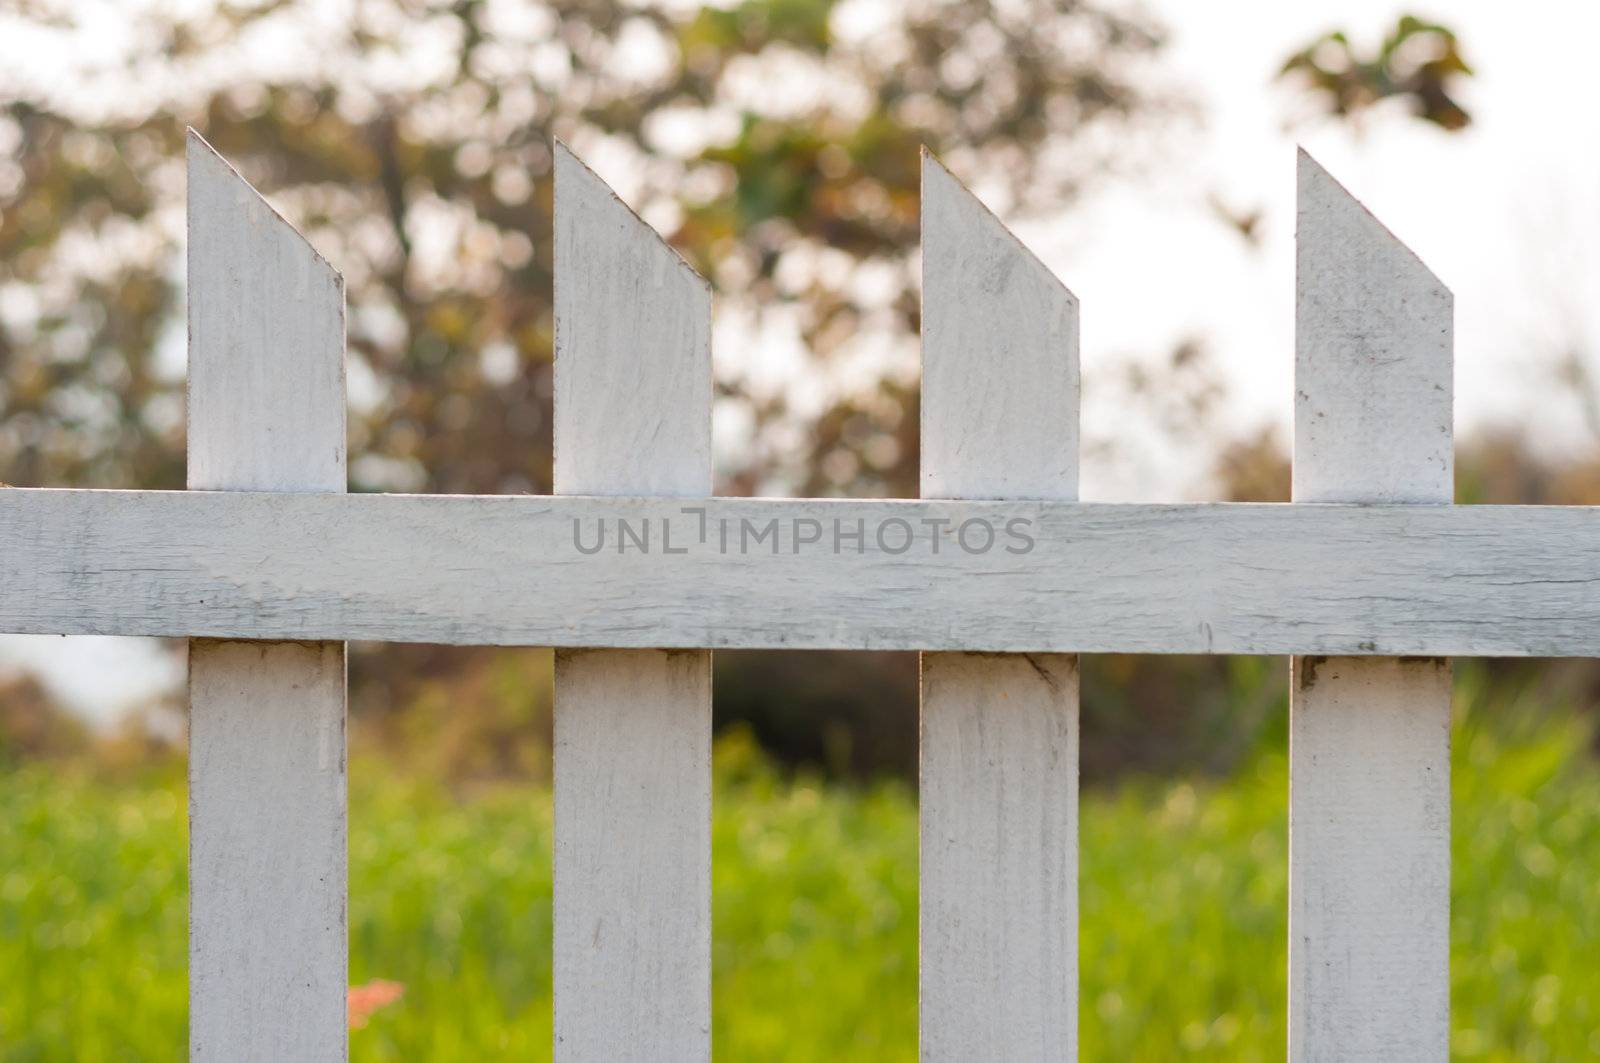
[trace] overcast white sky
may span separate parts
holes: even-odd
[[[1168,0],[1150,5],[1174,30],[1169,62],[1196,93],[1206,124],[1195,153],[1145,181],[1112,190],[1060,224],[1027,226],[1024,236],[1081,298],[1085,373],[1121,353],[1166,350],[1184,334],[1206,337],[1227,377],[1240,426],[1268,419],[1287,427],[1292,406],[1294,145],[1301,143],[1422,258],[1455,293],[1457,436],[1488,424],[1521,423],[1546,446],[1589,446],[1574,404],[1552,400],[1548,364],[1559,343],[1581,339],[1600,356],[1600,123],[1589,73],[1600,32],[1600,4],[1542,0],[1512,4],[1476,0],[1429,5],[1372,0],[1302,0],[1296,3],[1200,4]],[[1475,123],[1462,133],[1444,133],[1393,110],[1373,117],[1359,136],[1327,122],[1283,130],[1295,99],[1272,82],[1281,59],[1325,30],[1343,26],[1367,47],[1407,11],[1454,26],[1477,75],[1461,93]],[[1198,206],[1213,188],[1234,208],[1264,207],[1265,245],[1255,252]],[[1182,482],[1106,483],[1104,470],[1084,469],[1084,497],[1102,499],[1174,497]],[[1115,432],[1121,412],[1085,393],[1085,431],[1103,436]]]
[[[1471,1],[1428,6],[1376,0],[1302,0],[1296,3],[1207,3],[1155,0],[1147,4],[1173,31],[1167,68],[1194,92],[1205,126],[1188,142],[1193,149],[1147,177],[1105,190],[1064,220],[1017,226],[1020,234],[1080,297],[1085,371],[1092,385],[1097,367],[1134,353],[1167,350],[1187,335],[1206,339],[1230,385],[1229,436],[1270,420],[1286,427],[1292,405],[1294,146],[1298,140],[1357,195],[1453,289],[1456,299],[1458,436],[1490,423],[1521,423],[1550,448],[1590,446],[1572,403],[1552,398],[1549,364],[1560,342],[1586,342],[1600,355],[1600,123],[1596,115],[1592,51],[1600,36],[1600,4],[1567,0]],[[1295,98],[1272,83],[1282,58],[1324,30],[1344,26],[1366,47],[1406,11],[1455,26],[1478,75],[1462,95],[1476,122],[1465,132],[1445,135],[1394,111],[1374,116],[1359,136],[1332,124],[1283,129]],[[58,694],[97,719],[182,678],[180,664],[140,640],[0,637],[0,663],[37,665]],[[1199,459],[1135,480],[1090,465],[1083,473],[1084,498],[1117,500],[1195,497]],[[1253,250],[1203,208],[1211,191],[1239,210],[1264,209],[1264,244]],[[1085,432],[1113,436],[1125,414],[1091,387],[1085,392]]]

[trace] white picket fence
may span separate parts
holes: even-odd
[[[924,158],[923,501],[711,499],[710,293],[706,285],[565,148],[556,150],[556,497],[346,496],[341,278],[198,136],[189,145],[189,492],[0,490],[0,631],[190,636],[191,1057],[198,1060],[335,1060],[347,1057],[345,639],[556,646],[554,1049],[558,1060],[704,1060],[710,1055],[711,648],[922,649],[920,1045],[925,1060],[1067,1060],[1077,1056],[1078,652],[1297,654],[1291,705],[1290,1057],[1296,1060],[1444,1060],[1448,1035],[1449,655],[1600,655],[1600,514],[1589,508],[1452,507],[1451,294],[1312,160],[1300,157],[1294,505],[1115,505],[1077,503],[1077,301],[934,159]],[[1178,954],[1148,978],[1186,977]]]

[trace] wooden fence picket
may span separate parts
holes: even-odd
[[[711,670],[708,650],[558,650],[555,669],[554,1027],[557,1060],[705,1061],[710,1056],[710,954]],[[556,232],[555,489],[562,494],[706,497],[711,491],[710,287],[564,146],[556,145]],[[641,607],[637,622],[648,626],[653,617]]]
[[[190,1053],[192,1060],[335,1061],[347,1058],[345,647],[342,642],[223,642],[194,639],[189,647],[190,981]],[[198,490],[343,493],[346,488],[343,283],[339,275],[210,147],[192,133],[188,143],[189,488]],[[258,557],[270,555],[270,535]]]
[[[1075,655],[924,653],[921,660],[920,845],[920,1049],[923,1060],[1071,1060],[1076,1058],[1077,1000],[1078,671]],[[922,163],[923,347],[921,491],[924,498],[1075,499],[1077,486],[1079,381],[1076,298],[926,151]],[[987,532],[962,525],[928,529],[951,555],[979,546]]]
[[[1298,657],[1293,661],[1290,731],[1290,1058],[1297,1063],[1339,1063],[1366,1060],[1444,1060],[1448,1055],[1449,1009],[1448,954],[1450,857],[1450,662],[1444,658]],[[1297,502],[1447,503],[1453,501],[1452,296],[1424,265],[1303,151],[1298,166],[1296,401],[1293,498]]]

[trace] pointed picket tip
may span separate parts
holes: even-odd
[[[711,285],[563,143],[555,141],[555,257],[554,480],[557,493],[707,495],[711,488]]]
[[[1299,153],[1296,259],[1295,429],[1292,498],[1302,502],[1448,503],[1453,499],[1453,296],[1437,276],[1304,150]]]
[[[1409,262],[1420,275],[1448,292],[1447,287],[1416,253],[1400,239],[1302,146],[1297,146],[1297,243],[1311,245],[1330,238],[1347,239],[1358,234],[1366,251],[1395,263]]]
[[[192,240],[195,226],[216,220],[202,210],[196,210],[202,205],[220,206],[229,202],[255,226],[293,237],[329,276],[342,293],[344,285],[343,276],[315,247],[305,235],[270,204],[266,198],[238,172],[236,168],[191,126],[186,131],[186,163],[188,186],[188,221]]]
[[[197,133],[190,129],[187,148],[188,485],[191,489],[240,490],[344,491],[346,481],[344,341],[344,282],[338,271]]]
[[[921,492],[924,498],[1073,499],[1077,493],[1079,396],[1078,302],[1073,293],[925,148],[922,157],[922,351]]]
[[[921,209],[924,240],[931,229],[954,226],[970,233],[985,232],[993,238],[1006,240],[1031,268],[1057,288],[1076,306],[1078,301],[1074,293],[962,182],[949,171],[927,145],[921,146]]]
[[[664,237],[638,215],[611,187],[560,138],[553,138],[553,153],[555,160],[555,209],[558,219],[566,212],[577,210],[592,210],[605,221],[631,228],[641,240],[647,238],[671,256],[683,273],[691,277],[709,295],[712,285]]]

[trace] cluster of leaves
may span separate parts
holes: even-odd
[[[1344,31],[1329,32],[1286,60],[1279,76],[1295,79],[1307,86],[1333,116],[1349,120],[1384,100],[1402,99],[1416,117],[1452,132],[1468,126],[1472,118],[1456,97],[1458,81],[1473,74],[1461,53],[1456,34],[1447,26],[1408,15],[1402,16],[1373,53],[1363,56]]]

